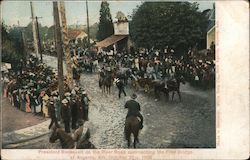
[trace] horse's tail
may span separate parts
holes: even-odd
[[[125,124],[125,136],[126,140],[130,140],[130,138],[132,131],[131,124],[127,122]]]
[[[99,88],[102,88],[103,84],[104,83],[101,81],[104,81],[100,79],[99,82]]]

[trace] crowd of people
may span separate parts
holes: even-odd
[[[11,70],[2,72],[3,93],[4,97],[8,97],[10,100],[12,105],[22,111],[29,113],[37,114],[41,113],[42,116],[51,118],[51,122],[48,127],[50,130],[54,124],[57,127],[64,127],[66,133],[71,133],[72,129],[77,134],[85,121],[88,121],[88,113],[90,100],[85,90],[80,86],[80,82],[75,84],[73,88],[66,87],[64,96],[60,98],[58,88],[57,71],[39,62],[38,58],[30,55],[25,62],[21,62],[20,69],[16,71]],[[155,49],[140,49],[129,53],[123,52],[111,52],[101,51],[95,54],[95,53],[80,49],[71,49],[72,59],[73,78],[76,79],[76,76],[81,69],[87,72],[99,72],[101,78],[105,74],[111,74],[114,72],[120,71],[125,68],[127,68],[129,72],[129,76],[136,78],[148,78],[154,80],[172,80],[182,75],[192,85],[205,88],[210,87],[214,88],[215,82],[215,61],[208,56],[198,57],[191,48],[184,56],[177,56],[174,49],[168,47],[163,50]],[[141,114],[139,114],[140,106],[135,100],[137,95],[132,95],[132,100],[126,103],[125,107],[129,109],[128,115],[135,110],[135,114],[141,118],[141,128],[143,128],[143,118]],[[126,96],[123,83],[119,78],[114,80],[119,90],[119,99],[122,92]],[[67,82],[65,78],[64,83],[67,87]]]
[[[74,85],[73,89],[65,88],[66,92],[62,98],[60,98],[58,90],[57,71],[49,67],[42,63],[34,56],[30,55],[26,62],[22,64],[20,70],[16,71],[10,70],[2,72],[2,80],[3,96],[9,98],[12,105],[20,110],[28,113],[32,113],[36,115],[41,115],[46,118],[51,117],[51,122],[49,126],[49,130],[55,123],[55,126],[60,127],[64,126],[66,132],[71,134],[71,129],[75,130],[88,120],[88,114],[89,104],[90,100],[85,90],[79,86]],[[61,107],[60,100],[62,105]]]
[[[72,57],[75,59],[81,60],[78,67],[87,70],[85,66],[89,66],[91,72],[95,72],[102,69],[106,71],[115,71],[119,70],[123,68],[129,68],[134,76],[138,78],[145,78],[165,80],[173,79],[176,76],[182,76],[192,85],[196,87],[207,88],[214,88],[215,82],[215,62],[211,55],[207,55],[199,56],[193,49],[189,49],[187,53],[182,56],[177,56],[174,50],[168,47],[164,50],[154,49],[142,49],[128,53],[124,52],[118,53],[112,52],[101,51],[96,54],[90,54],[87,52],[83,52],[80,50],[75,52],[76,54]]]

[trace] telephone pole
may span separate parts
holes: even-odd
[[[34,16],[33,4],[34,3],[30,2],[31,12],[32,25],[33,39],[33,44],[36,57],[38,57],[39,52],[38,49],[38,43],[36,29],[36,24]]]
[[[90,46],[90,39],[89,34],[90,36],[89,31],[89,20],[88,7],[88,0],[86,0],[86,5],[87,19],[87,30],[88,38],[87,36],[88,44],[88,49]]]
[[[63,67],[63,55],[62,40],[60,24],[60,20],[58,7],[58,3],[59,2],[55,1],[54,0],[53,4],[54,24],[55,22],[55,35],[56,47],[58,62],[58,87],[59,89],[60,103],[62,99],[64,94],[64,84]]]
[[[69,46],[68,31],[66,18],[65,11],[65,5],[64,1],[60,1],[59,3],[60,7],[60,11],[62,28],[63,40],[65,55],[66,64],[67,74],[67,83],[68,83],[70,88],[73,88],[73,75],[72,66],[70,50]]]
[[[36,28],[37,32],[38,46],[38,53],[40,53],[40,58],[41,64],[43,62],[42,55],[42,48],[40,39],[40,35],[38,22],[38,18],[42,18],[41,17],[37,17],[36,15],[35,20],[36,18]]]
[[[20,40],[21,44],[23,48],[22,48],[21,52],[24,52],[22,53],[24,56],[24,63],[26,63],[27,56],[26,53],[26,46],[25,48],[26,44],[25,46],[25,40],[23,30],[20,26],[20,22],[18,20],[17,24],[18,22],[18,29],[20,33],[20,38],[21,36]]]

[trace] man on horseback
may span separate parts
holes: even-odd
[[[133,99],[127,101],[125,105],[125,108],[128,108],[128,112],[126,118],[131,117],[129,116],[134,116],[139,117],[141,121],[140,122],[140,129],[144,128],[143,127],[143,117],[140,112],[141,111],[140,106],[140,104],[135,100],[137,97],[137,95],[136,94],[132,94],[131,98]]]

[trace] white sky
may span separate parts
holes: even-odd
[[[30,1],[8,1],[6,0],[1,2],[1,18],[6,25],[10,25],[17,24],[19,20],[20,26],[25,26],[31,21]],[[65,1],[67,23],[70,25],[73,24],[86,24],[86,1]],[[35,16],[42,17],[38,20],[44,27],[45,25],[49,26],[53,25],[53,8],[52,1],[33,1],[34,11]],[[128,1],[112,0],[114,1],[109,1],[112,18],[114,19],[118,11],[122,11],[126,16],[131,15],[132,11],[136,8],[136,6],[141,4],[141,1]],[[94,23],[99,21],[99,13],[101,1],[89,1],[88,0],[89,12],[90,25]],[[213,7],[213,1],[199,1],[200,6],[200,10],[208,9]],[[190,1],[193,2],[195,1]]]

